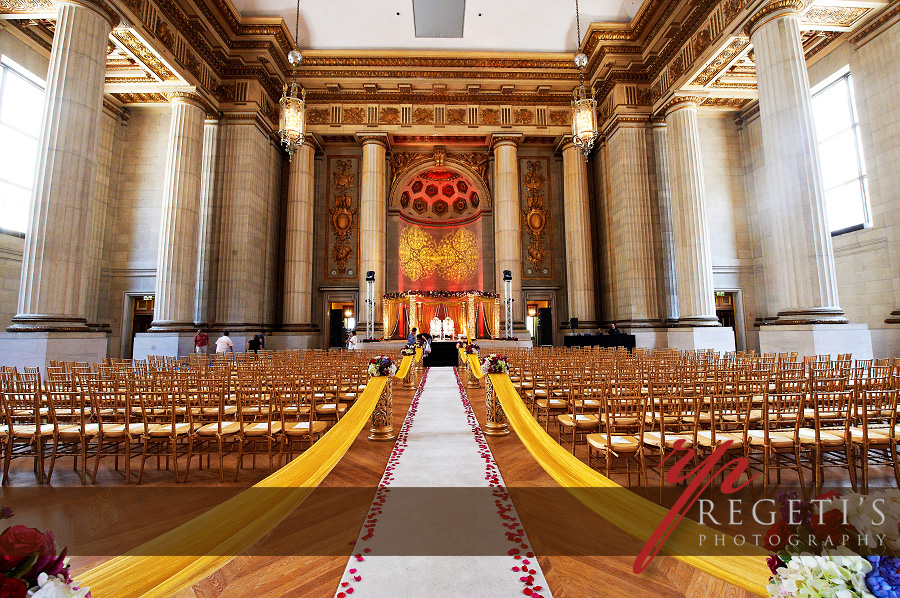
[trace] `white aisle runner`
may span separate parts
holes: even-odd
[[[526,595],[535,598],[552,596],[505,488],[499,472],[453,367],[429,369],[410,407],[368,515],[336,593],[336,598],[451,596],[509,597]]]

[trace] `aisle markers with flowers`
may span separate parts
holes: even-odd
[[[495,354],[491,354],[482,360],[481,366],[482,370],[485,374],[498,374],[507,373],[509,369],[507,358],[504,356]]]
[[[407,344],[400,352],[401,356],[413,356],[416,351],[416,344],[411,345]]]
[[[795,491],[778,493],[781,518],[766,532],[766,548],[774,553],[767,562],[773,574],[767,589],[772,598],[900,598],[900,490],[893,489],[868,494],[828,492],[812,501],[800,500]]]
[[[393,377],[397,371],[397,366],[389,356],[383,355],[371,358],[368,369],[368,373],[370,377],[384,376]]]
[[[0,598],[91,598],[89,588],[80,588],[78,582],[70,578],[68,561],[66,558],[67,548],[57,554],[54,536],[50,531],[43,532],[23,525],[16,525],[5,529],[0,537]],[[3,506],[0,510],[0,519],[10,519],[13,515],[12,509]]]
[[[479,354],[480,346],[474,343],[463,343],[462,347],[467,355],[472,354]]]

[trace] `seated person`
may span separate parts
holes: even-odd
[[[618,328],[617,330],[615,323],[612,323],[609,328],[608,333],[610,335],[619,335],[623,334]]]

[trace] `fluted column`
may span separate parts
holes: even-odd
[[[565,231],[568,313],[570,318],[579,318],[579,328],[596,328],[594,269],[593,264],[591,229],[588,192],[587,165],[582,153],[573,143],[570,136],[562,141]]]
[[[768,5],[751,18],[746,30],[750,36],[756,63],[766,176],[772,207],[768,218],[776,233],[772,236],[773,245],[766,253],[766,263],[775,287],[770,294],[778,314],[779,323],[846,322],[839,306],[830,233],[827,221],[806,65],[801,40],[798,11],[802,6],[801,0],[782,0]]]
[[[188,330],[193,328],[198,252],[198,238],[205,111],[197,97],[186,93],[171,94],[172,116],[166,163],[157,263],[156,290],[152,330]]]
[[[218,156],[219,124],[218,119],[210,118],[204,122],[201,171],[200,178],[200,196],[198,236],[197,281],[195,295],[194,321],[197,326],[207,325],[210,320],[209,306],[210,302],[212,244],[216,189],[216,172]]]
[[[668,138],[666,123],[660,119],[653,119],[652,131],[654,142],[654,154],[656,170],[656,185],[660,227],[661,255],[664,279],[661,283],[664,287],[665,301],[665,318],[667,322],[675,323],[679,316],[677,284],[678,277],[675,262],[675,245],[673,229],[673,217],[669,179]]]
[[[522,214],[520,193],[517,148],[521,135],[494,135],[491,144],[494,154],[494,195],[495,267],[496,289],[501,295],[501,300],[507,299],[503,295],[503,270],[510,270],[512,274],[512,312],[514,325],[524,323],[524,304],[522,288]]]
[[[361,329],[366,322],[366,284],[365,279],[367,271],[375,271],[374,298],[375,304],[374,318],[375,330],[383,328],[382,317],[382,297],[384,293],[386,272],[386,228],[387,206],[387,172],[385,159],[388,146],[388,138],[386,133],[368,134],[358,136],[362,144],[362,160],[360,175],[359,237],[360,241],[358,320]]]
[[[288,330],[304,330],[309,328],[311,324],[312,288],[314,197],[314,159],[315,149],[308,141],[297,149],[290,164],[285,232],[285,268],[283,314],[283,329]]]
[[[649,176],[646,141],[646,127],[644,123],[621,121],[607,137],[609,190],[610,250],[616,255],[613,261],[616,298],[615,320],[631,327],[655,326],[660,323],[658,305],[649,190]]]
[[[668,106],[665,118],[668,130],[667,141],[670,189],[676,266],[679,325],[696,326],[719,325],[715,310],[712,264],[699,133],[697,121],[697,105],[693,98],[679,98]]]
[[[88,248],[85,275],[87,279],[85,316],[88,324],[93,328],[99,327],[99,302],[101,269],[111,181],[111,171],[116,128],[119,124],[118,116],[103,115],[100,120],[99,152],[92,196],[90,235],[91,244]]]
[[[87,268],[94,236],[103,233],[91,227],[92,188],[98,157],[98,136],[109,33],[119,19],[104,5],[95,5],[88,0],[81,0],[77,3],[61,0],[57,3],[57,20],[49,64],[35,180],[25,242],[17,312],[9,331],[43,330],[85,330],[86,294],[88,285]]]

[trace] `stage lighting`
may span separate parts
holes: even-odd
[[[506,282],[508,281],[512,281],[512,274],[511,270],[504,270],[503,273],[503,281]]]
[[[374,282],[375,280],[375,272],[373,271],[367,271],[366,274],[366,279],[364,279],[368,282]]]

